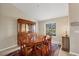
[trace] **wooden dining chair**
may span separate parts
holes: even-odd
[[[36,48],[35,51],[37,56],[47,56],[49,51],[48,48],[48,46],[40,43],[41,44],[36,44]]]
[[[46,55],[49,55],[51,52],[51,37],[49,36],[44,36],[44,40],[43,43],[45,46],[45,50],[43,51],[46,51]]]
[[[35,55],[38,56],[42,56],[42,52],[43,44],[42,42],[37,42],[39,43],[36,43],[34,48],[35,50]]]
[[[27,42],[27,34],[25,33],[21,33],[19,37],[20,47],[20,49],[21,53],[20,51],[21,55],[25,56],[23,55],[30,55],[32,51],[32,46],[30,46],[34,44],[30,44],[32,43]]]

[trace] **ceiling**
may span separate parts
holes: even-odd
[[[46,20],[52,18],[60,17],[64,16],[68,16],[68,4],[66,3],[14,3],[13,5],[15,6],[19,9],[24,13],[25,13],[26,17],[31,19],[35,19],[39,21]]]

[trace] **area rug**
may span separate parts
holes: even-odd
[[[59,52],[61,46],[57,44],[52,44],[51,49],[50,55],[47,56],[58,56]],[[21,55],[20,54],[20,50],[19,50],[12,52],[6,55],[7,56],[23,56]],[[35,55],[30,55],[33,56]]]

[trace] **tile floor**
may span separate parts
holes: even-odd
[[[77,56],[72,54],[71,54],[68,52],[64,51],[61,49],[60,49],[58,57],[59,56]]]

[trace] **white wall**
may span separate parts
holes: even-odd
[[[22,18],[27,19],[25,14],[21,11],[16,8],[16,7],[11,4],[0,4],[0,51],[10,47],[16,46],[17,44],[17,20],[18,18]],[[36,20],[32,20],[35,21],[37,24],[37,21]],[[37,28],[36,31],[38,31]],[[37,25],[36,24],[36,26],[37,26]]]
[[[79,55],[79,25],[72,26],[75,24],[71,25],[72,22],[79,22],[79,4],[75,3],[77,4],[71,3],[73,4],[69,4],[69,13],[70,25],[70,53],[73,53]]]
[[[0,50],[5,49],[12,46],[15,46],[17,42],[17,29],[16,31],[17,28],[17,24],[16,20],[17,22],[16,18],[6,17],[8,16],[1,16],[0,14]]]
[[[39,24],[39,33],[43,35],[47,34],[46,33],[46,29],[45,25],[49,23],[56,23],[56,36],[53,36],[53,41],[51,42],[60,43],[61,45],[61,39],[63,34],[67,29],[69,35],[69,28],[68,17],[66,15],[65,17],[61,17],[52,19],[49,19],[45,21],[40,21]]]

